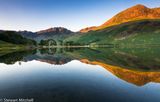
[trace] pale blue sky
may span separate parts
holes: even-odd
[[[49,28],[52,27],[64,27],[74,31],[77,31],[83,28],[90,26],[96,26],[100,25],[119,12],[125,9],[135,5],[137,4],[141,4],[145,5],[149,7],[160,7],[160,0],[0,0],[0,29],[9,30],[23,30],[36,31]]]

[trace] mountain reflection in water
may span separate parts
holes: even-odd
[[[35,60],[50,64],[61,65],[65,64],[73,60],[79,60],[84,63],[91,64],[99,65],[103,67],[110,72],[119,78],[135,85],[140,86],[144,85],[150,82],[154,82],[159,83],[160,81],[160,56],[158,53],[160,50],[159,48],[154,48],[150,49],[146,48],[126,49],[121,49],[109,48],[107,49],[103,48],[99,49],[77,48],[60,48],[58,49],[40,49],[29,51],[25,51],[9,53],[4,55],[0,56],[0,63],[11,64],[13,64],[18,61],[20,62],[23,61],[25,62]]]
[[[137,48],[133,49],[125,48],[98,48],[94,49],[84,48],[76,48],[72,49],[68,48],[60,48],[58,49],[40,49],[29,51],[25,51],[15,52],[4,54],[0,54],[0,82],[1,80],[0,88],[1,92],[0,94],[0,98],[5,97],[15,97],[20,96],[22,97],[31,96],[40,102],[51,102],[51,100],[58,102],[97,102],[101,101],[122,102],[130,102],[131,99],[134,102],[153,102],[151,101],[158,102],[160,101],[159,95],[160,95],[159,91],[154,91],[160,88],[160,61],[159,48]],[[53,70],[49,69],[53,67]],[[127,98],[123,98],[126,96],[127,94]],[[14,81],[11,80],[13,77]],[[145,94],[146,96],[141,95]],[[23,92],[27,92],[23,94]],[[13,91],[16,90],[16,92]]]
[[[150,82],[153,82],[160,83],[160,72],[148,72],[138,71],[130,70],[120,67],[110,65],[99,62],[93,61],[95,62],[91,62],[85,59],[82,59],[84,60],[80,60],[85,63],[99,65],[103,67],[116,76],[121,79],[127,82],[134,84],[138,86],[142,86]]]

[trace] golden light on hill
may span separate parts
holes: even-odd
[[[123,11],[119,13],[103,24],[97,27],[91,27],[85,28],[79,31],[82,32],[87,32],[89,31],[102,29],[107,27],[120,24],[132,21],[147,19],[160,19],[160,8],[149,8],[143,5],[137,4],[139,5],[134,6]]]
[[[103,67],[114,75],[123,80],[129,83],[131,83],[138,86],[142,86],[146,84],[151,82],[160,83],[160,72],[149,72],[137,71],[131,70],[124,68],[120,67],[107,64],[95,61],[92,62],[86,59],[82,59],[81,62],[89,64],[98,65],[102,66]]]

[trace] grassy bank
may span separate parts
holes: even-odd
[[[19,45],[8,43],[9,42],[0,41],[0,55],[12,52],[17,51],[19,51],[27,49],[28,48],[24,45]]]

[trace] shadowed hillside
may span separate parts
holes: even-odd
[[[14,44],[19,44],[26,45],[35,44],[36,42],[32,40],[22,37],[21,35],[14,31],[3,31],[5,32],[1,32],[0,35],[0,40],[3,41]]]

